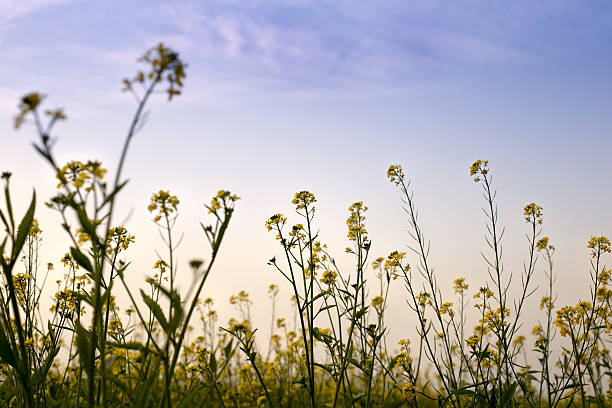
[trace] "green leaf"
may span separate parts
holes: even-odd
[[[130,350],[149,352],[150,350],[145,347],[142,343],[134,341],[122,343],[110,341],[107,341],[106,344],[116,348]]]
[[[457,389],[453,390],[453,393],[456,395],[472,395],[476,394],[476,392],[472,390],[463,388],[464,389]]]
[[[16,363],[11,345],[10,345],[4,331],[4,328],[0,328],[0,359],[6,363],[16,369]]]
[[[132,395],[133,393],[132,392],[125,383],[124,383],[116,376],[109,371],[104,371],[104,377],[111,382],[117,386],[127,397],[132,405],[134,404],[134,400]]]
[[[141,289],[140,292],[143,300],[160,324],[166,333],[170,332],[169,328],[169,324],[158,303],[156,302],[150,297]]]
[[[173,312],[172,313],[172,319],[168,323],[171,332],[175,331],[179,326],[184,316],[184,312],[180,298],[180,296],[178,292],[174,290],[170,291],[164,287],[158,284],[154,283],[155,286],[167,297],[168,297],[171,303]]]
[[[86,255],[81,252],[78,248],[72,247],[70,248],[71,254],[72,256],[79,265],[89,272],[93,272],[93,268],[89,260]]]
[[[88,218],[86,213],[84,209],[72,200],[71,205],[75,210],[79,219],[79,222],[84,231],[89,235],[93,242],[97,241],[97,235],[95,227]]]
[[[315,361],[314,365],[321,368],[327,372],[331,375],[333,375],[334,371],[333,370],[333,366],[328,364],[324,364],[316,363]]]
[[[224,355],[226,360],[228,360],[230,356],[232,351],[233,341],[230,341],[224,348]]]
[[[210,355],[209,362],[209,367],[214,377],[216,377],[216,374],[218,367],[216,358],[215,353],[211,353]]]
[[[36,200],[36,195],[34,191],[32,198],[30,206],[20,224],[18,228],[17,236],[13,246],[12,257],[14,259],[16,259],[21,251],[28,235],[34,219],[35,206]]]
[[[360,319],[367,313],[368,307],[366,307],[368,306],[364,307],[356,313],[354,317],[354,321],[356,321]]]
[[[336,307],[336,305],[335,304],[331,304],[323,307],[319,309],[315,315],[315,318],[321,313],[329,309]]]
[[[192,406],[192,402],[195,396],[196,397],[202,391],[207,387],[194,387],[183,399],[176,408],[183,408]]]
[[[79,354],[79,358],[84,367],[89,378],[93,373],[91,373],[91,364],[92,362],[90,352],[91,354],[91,336],[88,330],[82,327],[82,325],[77,321],[75,325],[76,332],[77,350]]]
[[[500,400],[500,407],[502,407],[511,406],[513,399],[513,395],[517,387],[518,383],[514,382],[504,390],[503,391]]]
[[[124,180],[126,181],[120,183],[104,200],[100,205],[100,209],[105,205],[110,202],[114,200],[114,198],[128,182],[128,180]]]
[[[153,374],[148,375],[145,380],[140,387],[140,391],[136,400],[136,404],[133,405],[136,407],[145,407],[149,398],[150,398],[152,394],[151,390],[154,382],[158,377],[156,372],[159,365],[156,365],[153,370]]]

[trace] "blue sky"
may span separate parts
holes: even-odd
[[[205,256],[197,223],[204,215],[201,204],[223,186],[243,196],[216,275],[209,290],[223,300],[237,290],[236,278],[249,290],[261,293],[268,283],[281,281],[264,263],[278,249],[262,227],[265,219],[274,212],[292,213],[289,204],[293,192],[308,188],[319,197],[319,225],[328,243],[342,258],[346,210],[353,201],[364,200],[370,207],[369,226],[376,256],[404,247],[409,243],[397,193],[385,179],[387,165],[400,162],[412,181],[441,282],[465,275],[476,287],[487,276],[479,254],[484,242],[480,190],[466,173],[472,161],[483,157],[491,160],[499,193],[499,208],[507,229],[507,269],[520,272],[525,252],[522,207],[533,200],[545,207],[545,233],[558,247],[559,292],[574,303],[573,278],[587,276],[586,240],[592,235],[612,235],[610,182],[612,142],[612,45],[612,3],[604,1],[351,1],[174,1],[0,1],[0,123],[4,123],[0,136],[4,150],[2,167],[15,173],[15,185],[25,199],[32,184],[43,198],[53,193],[53,174],[28,146],[34,135],[27,129],[16,133],[11,126],[19,96],[34,89],[48,94],[48,106],[65,106],[70,120],[58,128],[57,153],[61,160],[98,158],[112,166],[134,107],[131,96],[121,93],[121,79],[139,70],[136,58],[159,40],[178,50],[189,65],[184,95],[169,105],[161,95],[151,106],[150,121],[134,142],[126,170],[131,180],[120,208],[137,238],[138,275],[155,261],[155,230],[145,209],[150,193],[161,188],[174,190],[183,202],[178,228],[185,233],[181,261]],[[58,218],[41,206],[39,217],[50,235],[45,248],[52,258],[65,247],[53,227]],[[403,306],[399,287],[394,304],[399,317]]]

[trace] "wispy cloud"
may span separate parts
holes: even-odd
[[[600,33],[612,31],[609,23],[594,10],[566,0],[553,2],[546,0],[538,4],[525,0],[504,4],[458,0],[451,6],[442,0],[386,1],[353,2],[348,0],[292,1],[229,0],[205,2],[178,0],[171,2],[88,2],[62,9],[60,17],[65,26],[50,38],[46,48],[56,50],[55,61],[48,61],[46,67],[57,69],[60,62],[70,70],[97,78],[129,74],[134,68],[134,61],[146,47],[162,41],[181,51],[195,77],[201,78],[196,97],[215,100],[221,94],[233,94],[258,89],[306,94],[373,89],[394,92],[401,88],[429,85],[442,78],[451,78],[459,72],[499,72],[508,66],[537,63],[546,59],[545,53],[570,54],[595,38],[606,38]],[[66,0],[0,0],[0,25],[13,24],[12,35],[27,26],[25,16]],[[24,41],[14,44],[7,41],[0,58],[16,61],[16,67],[0,66],[2,72],[19,70],[41,50]],[[42,27],[36,34],[53,29],[47,20],[35,20]]]
[[[258,2],[234,3],[203,7],[191,2],[180,2],[145,11],[147,16],[166,29],[152,36],[166,39],[195,57],[202,59],[211,67],[227,73],[232,72],[255,79],[272,78],[311,85],[318,83],[343,85],[356,84],[364,80],[393,81],[427,72],[431,74],[446,63],[479,64],[496,64],[530,59],[528,53],[512,43],[499,39],[488,38],[486,33],[473,33],[438,21],[434,24],[412,24],[416,13],[436,13],[426,8],[413,8],[394,3],[396,8],[380,6],[373,2],[370,8],[356,7],[344,2],[322,2],[315,5],[306,2],[280,3],[259,3],[259,8],[253,5]]]
[[[5,29],[15,20],[28,14],[45,8],[49,6],[67,2],[69,0],[0,0],[0,30]]]

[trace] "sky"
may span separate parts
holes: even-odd
[[[54,173],[30,147],[36,136],[30,126],[15,132],[12,125],[19,97],[34,90],[46,94],[45,107],[64,107],[70,119],[56,128],[58,161],[99,159],[113,172],[135,104],[131,96],[121,92],[121,81],[141,69],[136,59],[160,41],[177,50],[188,65],[184,93],[170,104],[162,94],[152,100],[147,125],[132,143],[125,172],[130,181],[119,202],[119,218],[137,238],[127,257],[135,260],[130,272],[131,285],[139,286],[164,247],[146,207],[152,192],[168,189],[182,200],[175,233],[184,237],[178,251],[182,286],[190,287],[189,259],[209,257],[199,222],[207,217],[203,205],[222,187],[242,196],[205,295],[215,298],[224,320],[232,314],[226,299],[243,288],[252,294],[256,324],[267,324],[269,306],[265,288],[271,283],[280,284],[282,297],[289,298],[289,286],[265,262],[281,250],[264,227],[265,220],[277,211],[287,214],[293,223],[300,222],[290,203],[295,192],[308,189],[317,196],[317,227],[340,263],[350,270],[351,258],[345,254],[347,206],[356,201],[365,201],[373,256],[382,256],[411,244],[398,190],[385,179],[389,164],[401,164],[412,181],[422,229],[431,243],[431,259],[442,287],[450,297],[451,280],[464,275],[475,291],[488,277],[480,252],[485,248],[482,192],[467,172],[476,159],[490,160],[502,224],[507,228],[504,239],[506,271],[514,272],[516,286],[527,252],[523,206],[534,201],[544,208],[543,232],[556,247],[555,266],[559,304],[574,303],[588,292],[588,251],[585,244],[591,235],[612,235],[610,175],[612,171],[612,78],[612,3],[605,1],[332,1],[128,1],[0,0],[0,142],[3,148],[1,168],[13,172],[14,197],[25,205],[34,187],[39,197],[37,216],[45,233],[43,259],[57,263],[69,246],[59,227],[59,216],[44,207],[43,202],[55,193]],[[392,290],[389,316],[394,337],[415,323],[405,314],[404,288],[398,284]],[[539,261],[537,283],[544,285],[544,262]],[[530,301],[536,305],[541,292]]]

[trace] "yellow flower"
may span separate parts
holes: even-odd
[[[403,396],[407,401],[411,401],[415,399],[416,397],[415,387],[413,383],[409,382],[408,382],[401,387],[400,386],[400,390]]]
[[[406,252],[402,252],[394,251],[388,255],[386,262],[385,260],[385,268],[389,269],[393,271],[397,268],[402,268],[401,262],[406,255]],[[406,265],[405,269],[409,269],[409,265]]]
[[[466,341],[467,346],[473,350],[476,350],[478,347],[480,340],[480,336],[476,335],[471,335]]]
[[[540,310],[544,309],[548,309],[553,307],[553,305],[551,302],[551,298],[548,296],[544,296],[546,297],[542,297],[540,303]]]
[[[602,254],[607,252],[611,252],[611,244],[608,238],[604,236],[597,237],[593,235],[588,242],[588,248],[593,250],[591,256],[594,258]]]
[[[29,286],[31,275],[26,273],[18,273],[12,277],[16,297],[18,302],[21,306],[25,306],[26,300],[29,290]]]
[[[404,181],[405,177],[403,170],[401,165],[390,165],[387,171],[387,176],[390,182],[394,183],[398,185]]]
[[[330,270],[326,270],[327,271],[324,271],[321,280],[320,278],[321,283],[323,283],[329,286],[333,285],[335,282],[337,277],[337,273],[334,271]]]
[[[538,241],[536,245],[537,251],[541,251],[547,249],[545,248],[554,249],[554,247],[550,246],[549,245],[549,239],[548,237],[544,237],[539,240]]]
[[[487,299],[492,297],[495,295],[494,294],[489,288],[485,287],[481,287],[477,293],[472,297],[476,298],[483,297],[483,299]]]
[[[451,319],[454,317],[454,312],[452,308],[453,304],[452,302],[446,302],[442,304],[439,311],[441,315],[443,315],[448,314]]]
[[[85,190],[88,192],[92,190],[95,183],[101,181],[107,172],[107,170],[101,167],[101,163],[96,161],[88,161],[86,164],[79,161],[70,161],[60,169],[57,170],[56,178],[59,180],[58,189],[68,184],[72,184],[72,186],[78,189],[85,187]]]
[[[454,280],[453,285],[455,293],[460,294],[464,293],[469,287],[469,285],[465,282],[466,278],[461,277]]]
[[[485,176],[487,175],[489,171],[488,166],[488,160],[478,160],[472,164],[470,168],[470,175],[472,176],[476,176],[474,179],[475,182],[479,182],[481,180],[479,176]]]
[[[53,310],[57,310],[60,315],[69,319],[72,319],[73,315],[73,312],[76,312],[80,302],[75,292],[69,289],[65,289],[56,293],[55,296],[56,305],[54,306]],[[81,314],[83,314],[83,310],[81,308]]]
[[[33,219],[32,225],[29,232],[29,236],[34,239],[39,237],[42,232],[42,231],[40,228],[39,223],[37,219]]]
[[[22,97],[22,98],[18,107],[19,111],[18,115],[15,118],[14,126],[16,130],[20,127],[24,120],[26,115],[30,112],[36,110],[37,108],[45,97],[46,96],[38,93],[31,93]]]
[[[229,191],[225,190],[219,190],[216,196],[211,200],[211,204],[208,207],[209,213],[215,213],[219,210],[223,208],[229,208],[230,204],[240,199],[237,195],[233,194]]]
[[[518,347],[522,347],[523,346],[526,339],[525,336],[521,335],[519,335],[513,340],[512,344]]]
[[[383,297],[379,295],[380,296],[376,296],[372,299],[371,304],[373,307],[378,308],[383,305],[384,301]]]
[[[159,190],[159,192],[152,195],[150,201],[148,208],[149,212],[158,211],[153,221],[157,222],[163,217],[168,217],[177,210],[177,207],[180,202],[176,196],[172,195],[167,191]]]
[[[282,215],[284,214],[277,213],[272,216],[267,220],[266,221],[265,225],[268,231],[270,231],[274,228],[275,229],[280,230],[287,220],[288,219]]]
[[[291,202],[296,205],[296,210],[305,209],[311,204],[317,201],[314,195],[311,193],[307,191],[303,191],[296,193],[294,198]]]
[[[525,218],[527,223],[533,223],[542,224],[543,219],[542,210],[543,208],[534,203],[530,203],[524,207],[524,212]]]
[[[107,246],[106,250],[107,254],[111,255],[122,251],[127,250],[130,244],[135,242],[135,236],[128,234],[127,230],[124,226],[120,226],[109,229],[108,234]]]
[[[357,202],[352,204],[349,208],[350,213],[348,218],[346,222],[348,227],[348,233],[347,235],[350,241],[357,241],[361,236],[362,240],[367,240],[367,231],[365,228],[365,216],[363,215],[368,208],[361,202]]]

